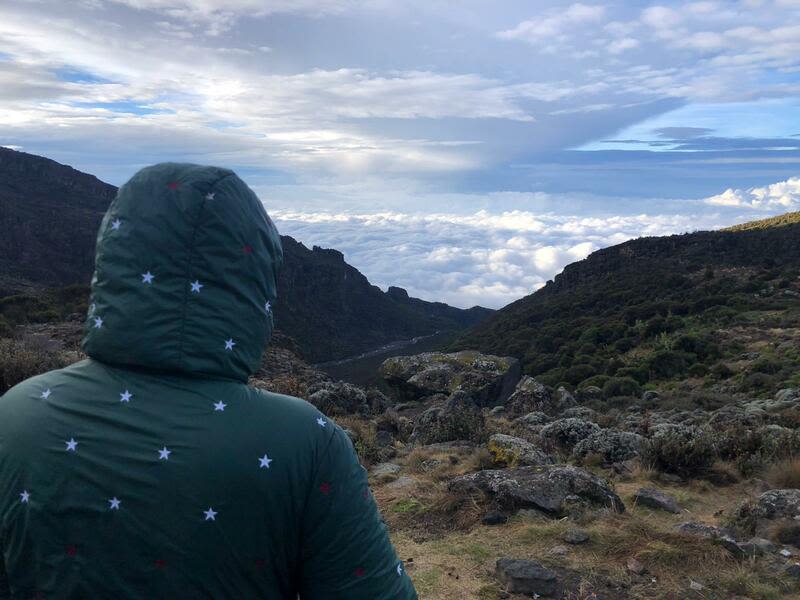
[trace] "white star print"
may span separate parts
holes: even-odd
[[[159,456],[159,460],[168,460],[169,456],[172,452],[172,451],[168,449],[167,449],[165,445],[161,450],[158,450]]]
[[[73,439],[75,438],[70,438],[70,440],[65,442],[67,451],[71,451],[75,452],[77,448],[78,442]]]
[[[319,417],[316,421],[319,426],[324,428],[325,427],[327,423],[323,418]]]
[[[110,505],[109,509],[112,510],[119,510],[119,509],[121,502],[117,497],[112,498],[108,500],[108,501]]]
[[[194,293],[200,293],[201,290],[204,286],[198,280],[195,281],[190,283],[191,287],[191,292]]]
[[[142,279],[142,283],[151,284],[152,284],[154,277],[154,275],[149,271],[147,271],[147,272],[141,275]]]
[[[30,495],[30,493],[26,490],[23,491],[23,492],[19,494],[21,498],[21,502],[24,503],[29,503]]]
[[[220,401],[216,403],[214,403],[214,410],[217,411],[224,411],[227,405],[224,402]]]
[[[46,399],[51,395],[51,390],[48,388],[41,392],[41,398]]]
[[[215,196],[215,192],[208,192],[210,193],[206,194],[205,199],[209,200],[213,200]]]
[[[208,520],[215,521],[215,518],[218,513],[219,512],[212,510],[214,509],[210,507],[207,511],[203,511],[205,516],[205,520],[208,521]]]
[[[258,459],[260,463],[260,467],[258,468],[270,468],[270,463],[274,460],[267,457],[266,453],[264,456]]]
[[[235,343],[232,338],[225,341],[225,350],[230,351],[232,350],[235,345]]]
[[[94,320],[94,328],[101,328],[103,324],[103,319],[100,317],[95,317]]]
[[[119,229],[121,225],[121,221],[117,218],[111,224],[112,231],[113,230],[117,230]]]
[[[271,310],[271,305],[270,301],[267,301],[265,304],[265,311],[269,313]]]
[[[122,393],[120,393],[120,402],[128,403],[133,396],[127,389]]]
[[[397,566],[397,569],[396,569],[398,576],[401,576],[403,571],[402,564],[403,563],[399,563]]]

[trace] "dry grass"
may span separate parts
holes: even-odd
[[[800,458],[796,457],[792,457],[781,461],[773,465],[767,472],[766,477],[767,481],[777,488],[784,489],[792,488],[793,489],[800,488]]]
[[[379,484],[374,490],[402,559],[414,558],[408,569],[422,600],[499,599],[501,591],[493,575],[495,560],[502,556],[534,559],[557,571],[562,579],[569,579],[573,597],[585,599],[596,593],[598,599],[651,598],[746,598],[765,600],[790,597],[790,587],[767,570],[766,562],[739,563],[720,545],[675,531],[674,525],[687,519],[719,525],[723,513],[731,513],[747,493],[746,483],[735,483],[719,488],[706,481],[692,481],[684,485],[657,483],[656,487],[675,496],[685,511],[677,515],[634,505],[633,496],[640,486],[653,486],[658,473],[642,467],[626,480],[616,482],[616,489],[629,508],[623,515],[588,510],[579,522],[524,515],[513,516],[504,526],[482,526],[479,520],[489,507],[476,498],[455,496],[447,491],[446,482],[451,476],[486,467],[490,457],[461,450],[437,452],[422,447],[394,460],[403,466],[403,473],[420,480],[412,489],[394,490]],[[552,547],[563,544],[561,536],[565,530],[576,525],[588,530],[590,542],[569,548],[567,555],[555,556],[548,552]],[[645,577],[632,576],[624,566],[629,557],[635,557],[648,569]],[[688,589],[690,579],[705,586],[702,595]],[[607,585],[610,580],[627,591],[616,591]]]

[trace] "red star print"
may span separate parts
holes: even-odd
[[[156,559],[154,562],[155,567],[158,569],[164,569],[166,566],[166,561],[163,559]]]
[[[172,190],[175,190],[179,188],[179,182],[169,182],[167,185],[168,188]]]
[[[249,245],[245,245],[243,248],[243,252],[246,254],[252,254],[253,252],[253,248]]]
[[[369,498],[369,491],[370,490],[366,489],[362,492],[362,496],[364,500],[368,500]]]
[[[66,553],[70,556],[76,556],[77,554],[77,548],[78,547],[70,545],[72,546],[67,546],[66,551]]]
[[[323,482],[319,487],[320,491],[324,494],[328,494],[329,493],[331,489],[331,485],[327,482]]]
[[[357,577],[362,577],[365,573],[365,569],[361,567],[359,567],[354,570],[354,575]]]
[[[255,560],[255,567],[261,569],[265,567],[266,563],[265,559],[260,558]]]

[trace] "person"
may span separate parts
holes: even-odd
[[[280,236],[254,192],[229,169],[168,162],[142,169],[120,189],[101,223],[83,344],[87,360],[23,381],[0,398],[0,586],[0,598],[152,598],[404,600],[418,597],[392,545],[351,442],[345,432],[304,400],[247,387],[247,379],[257,368],[273,327],[273,308],[282,253]]]

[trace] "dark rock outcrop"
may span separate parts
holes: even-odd
[[[542,596],[550,597],[556,594],[558,582],[556,574],[535,561],[509,558],[505,557],[497,560],[496,565],[496,577],[508,592],[536,597]]]
[[[479,490],[489,494],[502,507],[513,510],[523,508],[534,508],[555,516],[563,514],[568,502],[576,499],[593,504],[607,507],[623,513],[626,507],[607,481],[581,468],[569,466],[549,466],[547,467],[524,467],[495,470],[486,470],[457,477],[450,482],[449,489],[457,493],[467,493]]]

